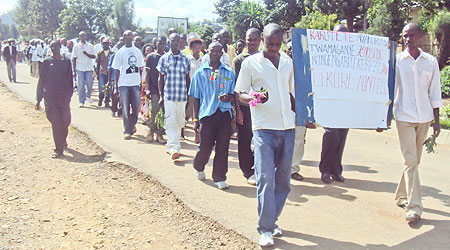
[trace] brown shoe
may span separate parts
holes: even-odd
[[[411,214],[407,215],[405,219],[407,220],[405,221],[412,222],[416,222],[420,220],[420,216],[417,214]]]
[[[180,157],[180,153],[176,152],[175,152],[171,154],[171,159],[174,160],[181,158]]]

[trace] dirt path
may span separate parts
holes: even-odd
[[[104,161],[105,152],[82,133],[70,128],[68,142],[69,148],[64,159],[51,159],[53,144],[50,125],[43,111],[35,111],[31,104],[19,100],[0,82],[0,102],[3,106],[0,110],[0,249],[198,249],[254,249],[258,247],[246,238],[195,212],[185,205],[170,191],[154,179],[120,163]]]

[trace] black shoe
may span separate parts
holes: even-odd
[[[63,152],[55,151],[54,152],[52,155],[52,158],[56,159],[57,158],[62,158],[64,156]]]
[[[321,178],[322,181],[327,184],[331,183],[332,179],[331,181],[331,178],[330,174],[326,173],[322,173]]]
[[[102,100],[99,100],[98,102],[98,106],[101,107],[102,105]]]
[[[404,203],[396,206],[399,206],[397,207],[404,209],[405,211],[408,205],[408,203]]]
[[[304,178],[302,175],[297,172],[293,173],[291,175],[292,180],[293,179],[299,181],[303,180]]]
[[[332,173],[331,177],[332,179],[338,182],[344,182],[345,180],[345,179],[342,175],[338,174],[340,175],[333,175]]]

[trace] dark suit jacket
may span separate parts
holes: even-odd
[[[5,47],[3,51],[3,56],[7,62],[8,61],[10,60],[8,59],[12,59],[16,62],[17,51],[16,46],[12,46],[12,54],[10,54],[10,49],[8,48],[12,45],[9,45],[5,46]]]

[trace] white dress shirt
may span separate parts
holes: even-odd
[[[230,59],[229,55],[225,52],[223,50],[223,53],[220,59],[220,63],[221,62],[230,67],[231,67],[230,60]],[[202,58],[202,66],[205,63],[210,61],[210,58],[209,53],[205,55]]]
[[[406,50],[397,55],[396,72],[396,80],[394,104],[394,114],[396,120],[401,121],[415,123],[425,123],[434,120],[433,109],[442,107],[440,76],[439,66],[436,58],[431,55],[420,50],[420,54],[416,60]]]
[[[263,52],[249,56],[243,61],[235,89],[236,93],[247,93],[249,94],[253,91],[259,91],[262,87],[268,91],[269,98],[267,102],[263,104],[257,104],[256,107],[250,107],[251,112],[252,128],[254,130],[262,129],[281,130],[291,129],[295,128],[295,114],[291,109],[290,93],[294,91],[293,66],[292,59],[284,53],[280,51],[280,57],[278,70],[270,60],[264,57]]]
[[[74,59],[73,58],[77,58],[76,63],[76,70],[85,72],[94,70],[93,69],[94,63],[94,59],[92,59],[85,55],[83,52],[84,51],[91,55],[95,55],[94,50],[94,46],[87,42],[85,44],[79,43],[75,45],[72,52],[72,60]]]

